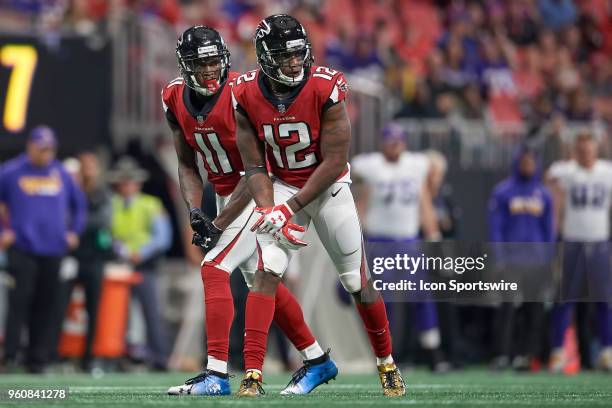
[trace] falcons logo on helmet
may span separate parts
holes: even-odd
[[[259,39],[263,37],[271,32],[271,26],[263,19],[259,24],[256,29],[255,39]]]

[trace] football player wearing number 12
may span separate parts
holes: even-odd
[[[249,189],[258,207],[259,218],[256,224],[259,259],[253,287],[247,298],[244,353],[246,373],[238,392],[238,396],[257,396],[262,394],[262,373],[268,331],[274,315],[275,295],[282,276],[286,269],[290,254],[285,241],[290,236],[293,246],[299,243],[299,232],[286,233],[290,221],[305,227],[312,221],[323,244],[335,265],[344,288],[353,295],[375,354],[384,395],[400,396],[405,394],[405,385],[391,355],[391,339],[384,302],[372,286],[363,252],[362,237],[355,204],[349,188],[350,178],[348,163],[350,124],[344,102],[347,92],[347,85],[342,73],[331,69],[312,65],[311,47],[304,28],[295,18],[283,14],[266,17],[257,27],[254,39],[259,69],[240,76],[232,89],[236,112],[237,142],[244,165]],[[276,179],[273,184],[266,167],[266,158]]]
[[[243,168],[236,144],[235,125],[230,89],[231,83],[238,75],[230,70],[230,54],[223,39],[216,30],[203,26],[194,26],[185,31],[178,40],[176,51],[181,77],[174,79],[162,91],[162,103],[169,126],[172,130],[179,163],[178,167],[181,191],[190,211],[191,225],[195,233],[196,241],[208,251],[202,263],[201,274],[204,286],[208,363],[204,372],[167,391],[172,395],[229,395],[230,391],[227,366],[230,328],[233,320],[234,310],[228,275],[239,266],[248,285],[251,285],[257,261],[255,235],[250,229],[258,217],[252,213],[254,205],[244,180],[240,175]],[[300,306],[288,289],[281,285],[275,296],[274,320],[304,358],[305,366],[299,371],[303,373],[297,390],[292,386],[293,393],[306,394],[338,373],[334,363],[318,344],[304,320]],[[200,211],[203,186],[197,164],[197,153],[201,155],[208,177],[216,192],[218,215],[213,221]],[[319,376],[323,367],[327,376]]]

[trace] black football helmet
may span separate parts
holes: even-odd
[[[307,79],[309,69],[314,61],[311,51],[311,46],[305,29],[294,17],[284,14],[276,14],[263,19],[257,27],[254,38],[257,60],[263,73],[273,80],[288,86],[297,86]],[[302,71],[294,77],[284,74],[281,69],[285,65],[296,55],[302,60]]]
[[[184,32],[178,40],[176,48],[176,54],[180,73],[188,87],[201,94],[208,96],[214,94],[228,78],[229,70],[231,65],[230,60],[230,53],[222,37],[219,32],[209,27],[200,25],[191,27]],[[220,64],[220,71],[217,78],[198,81],[197,74],[202,74],[202,67],[217,62]]]

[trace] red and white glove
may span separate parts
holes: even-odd
[[[251,229],[251,231],[257,230],[258,233],[267,233],[274,234],[286,225],[294,213],[286,203],[281,204],[273,207],[255,207],[254,212],[262,214]]]
[[[308,246],[306,242],[298,238],[293,234],[294,232],[303,233],[306,229],[302,226],[289,222],[283,227],[273,235],[279,244],[288,249],[295,250],[299,249],[305,246]]]

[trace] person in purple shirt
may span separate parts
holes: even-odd
[[[39,126],[30,133],[25,153],[5,163],[0,170],[0,249],[7,249],[9,274],[13,277],[15,284],[10,290],[5,335],[4,366],[11,368],[17,365],[23,324],[28,324],[29,340],[24,362],[27,370],[34,373],[43,372],[53,352],[49,345],[58,343],[53,337],[58,334],[53,325],[57,319],[55,314],[60,313],[59,302],[60,285],[59,272],[61,259],[68,251],[76,248],[79,243],[79,235],[84,227],[86,215],[86,201],[84,195],[60,163],[56,160],[57,140],[53,130],[45,126]]]
[[[522,293],[524,300],[532,301],[546,284],[548,275],[545,271],[551,260],[552,243],[554,236],[552,194],[541,180],[539,160],[535,152],[528,146],[521,146],[513,158],[512,175],[496,185],[489,200],[489,239],[496,255],[498,265],[503,265],[509,280],[518,281],[521,288],[531,290],[530,294]],[[493,369],[504,369],[509,365],[513,356],[512,365],[517,370],[528,370],[532,359],[542,358],[541,348],[544,323],[544,311],[542,302],[526,302],[520,305],[506,301],[497,309],[494,321],[495,345],[495,357],[491,364]],[[503,242],[512,244],[494,244]]]

